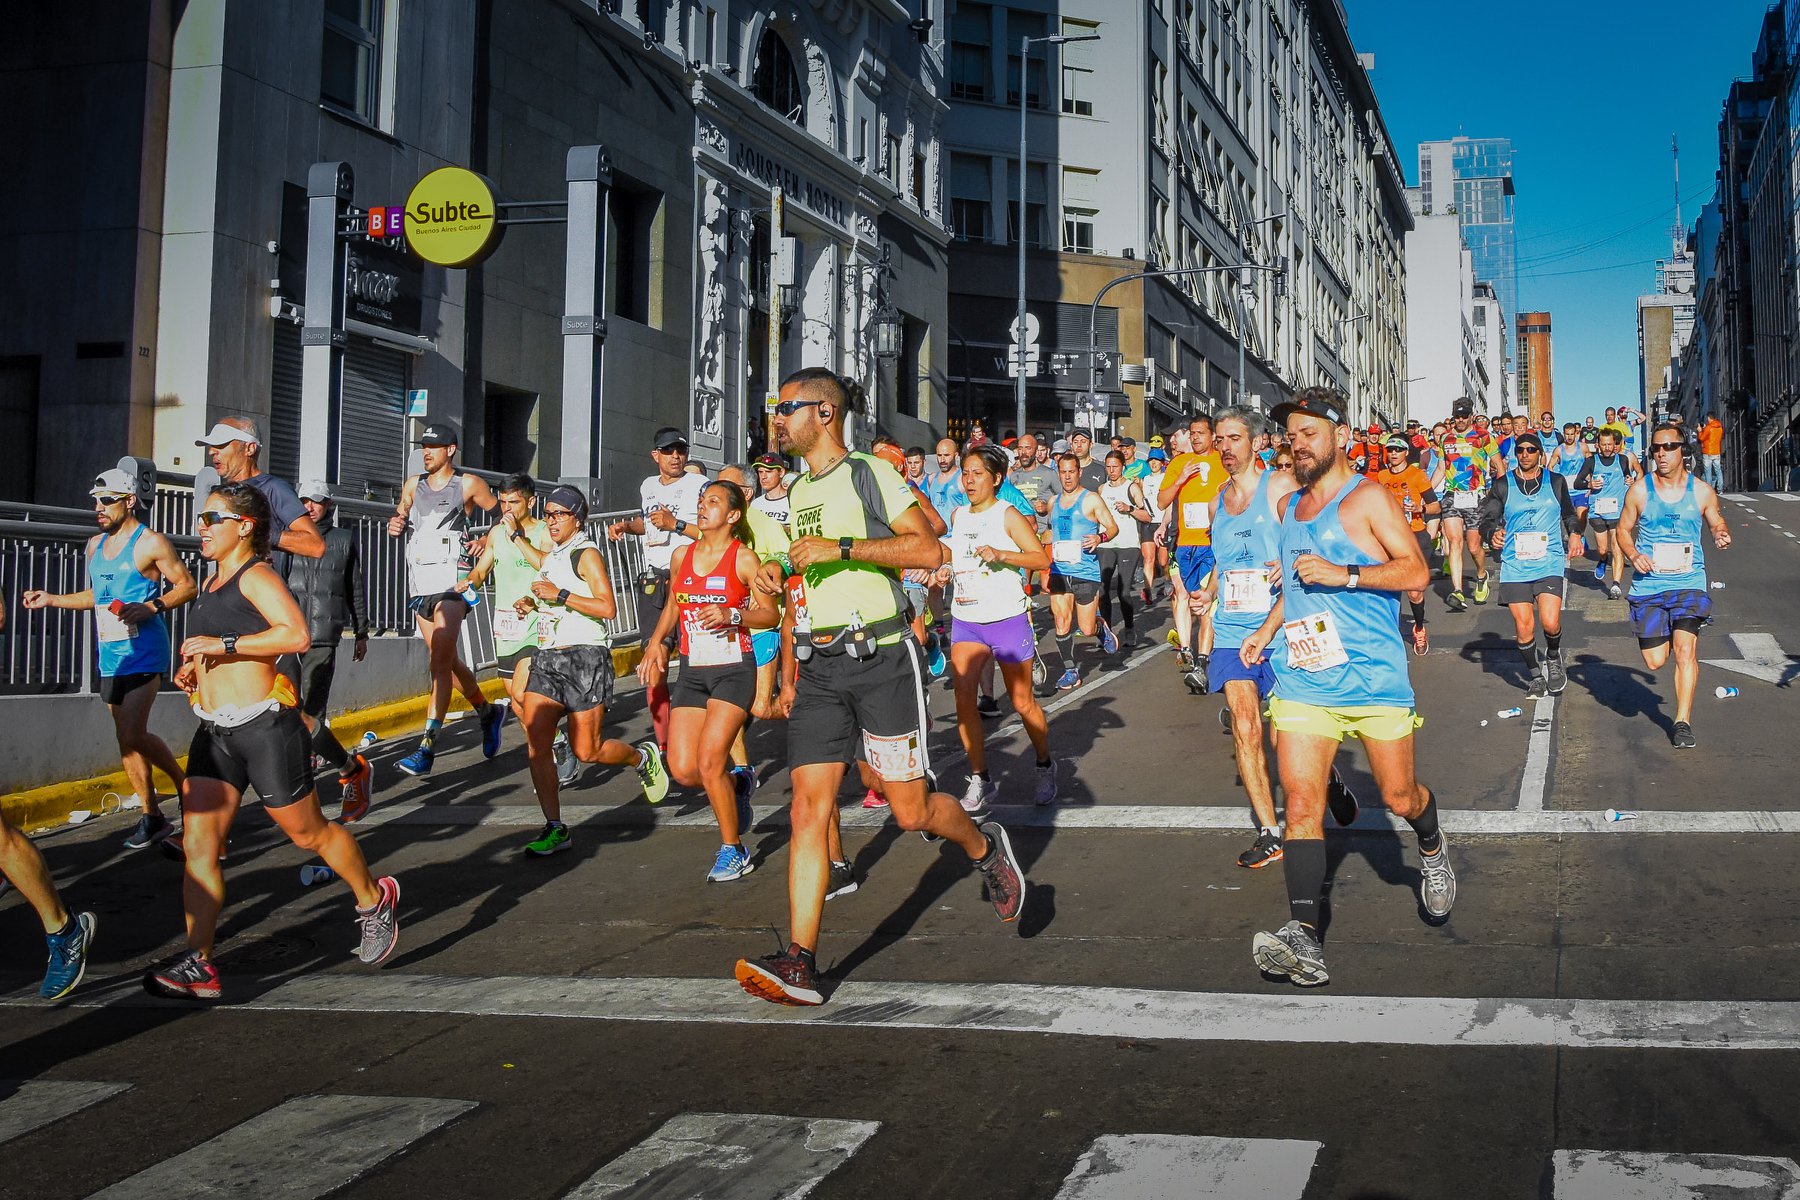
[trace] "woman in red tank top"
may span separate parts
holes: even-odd
[[[756,689],[756,669],[750,631],[774,627],[780,615],[767,598],[753,591],[750,585],[761,563],[748,543],[743,492],[733,484],[715,481],[702,491],[698,506],[699,540],[676,555],[671,564],[670,599],[655,630],[646,639],[647,650],[637,672],[648,688],[664,683],[668,670],[667,636],[680,631],[681,672],[670,693],[668,765],[671,776],[683,786],[704,788],[719,825],[722,843],[707,879],[724,883],[747,875],[754,867],[741,839],[751,820],[748,796],[737,797],[729,772],[731,745],[747,724]]]

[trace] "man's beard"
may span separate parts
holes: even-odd
[[[1332,464],[1329,460],[1307,459],[1295,454],[1294,461],[1294,470],[1296,478],[1303,487],[1310,487],[1326,474]]]

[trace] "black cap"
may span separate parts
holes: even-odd
[[[453,423],[446,421],[433,421],[428,423],[416,441],[420,445],[460,445],[459,431]]]
[[[1473,402],[1467,398],[1459,398],[1452,403],[1452,417],[1467,417],[1473,415]]]
[[[586,496],[580,489],[570,485],[559,485],[551,490],[544,498],[545,505],[553,503],[560,505],[564,509],[576,514],[578,519],[585,520],[589,510]]]
[[[688,445],[688,436],[681,430],[674,427],[663,427],[656,432],[653,439],[653,449],[659,451],[665,451],[677,446],[687,449]]]
[[[1271,419],[1284,426],[1291,415],[1302,414],[1321,417],[1340,425],[1347,424],[1348,417],[1341,399],[1334,397],[1328,399],[1320,391],[1312,390],[1306,395],[1276,406],[1271,411]]]
[[[1544,448],[1542,441],[1537,432],[1529,430],[1523,433],[1517,434],[1513,438],[1515,454],[1520,447],[1528,444],[1533,445],[1541,454]]]
[[[1130,447],[1135,448],[1137,444],[1134,438],[1127,436],[1121,436],[1119,440],[1121,447]]]

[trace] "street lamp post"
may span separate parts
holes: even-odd
[[[1099,40],[1098,33],[1078,36],[1061,35],[1036,38],[1026,36],[1021,39],[1019,90],[1019,176],[1017,230],[1017,308],[1014,328],[1016,353],[1015,374],[1015,435],[1026,433],[1026,265],[1028,57],[1030,44],[1053,45]]]

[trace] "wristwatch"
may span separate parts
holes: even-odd
[[[224,649],[226,655],[235,655],[238,639],[238,635],[233,634],[223,635],[221,639]]]
[[[838,543],[840,551],[840,558],[845,561],[850,561],[855,539],[847,536],[838,539]]]
[[[554,602],[559,606],[566,606],[570,596],[570,592],[566,587],[558,591]]]
[[[509,538],[513,540],[523,539],[527,536],[523,530],[515,527],[509,534]]]
[[[150,606],[160,615],[166,613],[167,607],[160,595],[152,598],[149,602]]]
[[[729,624],[733,627],[739,627],[743,624],[744,618],[743,610],[734,608],[729,611]]]
[[[1348,579],[1345,585],[1346,590],[1357,590],[1360,585],[1361,572],[1359,565],[1351,565],[1347,567],[1348,575]]]

